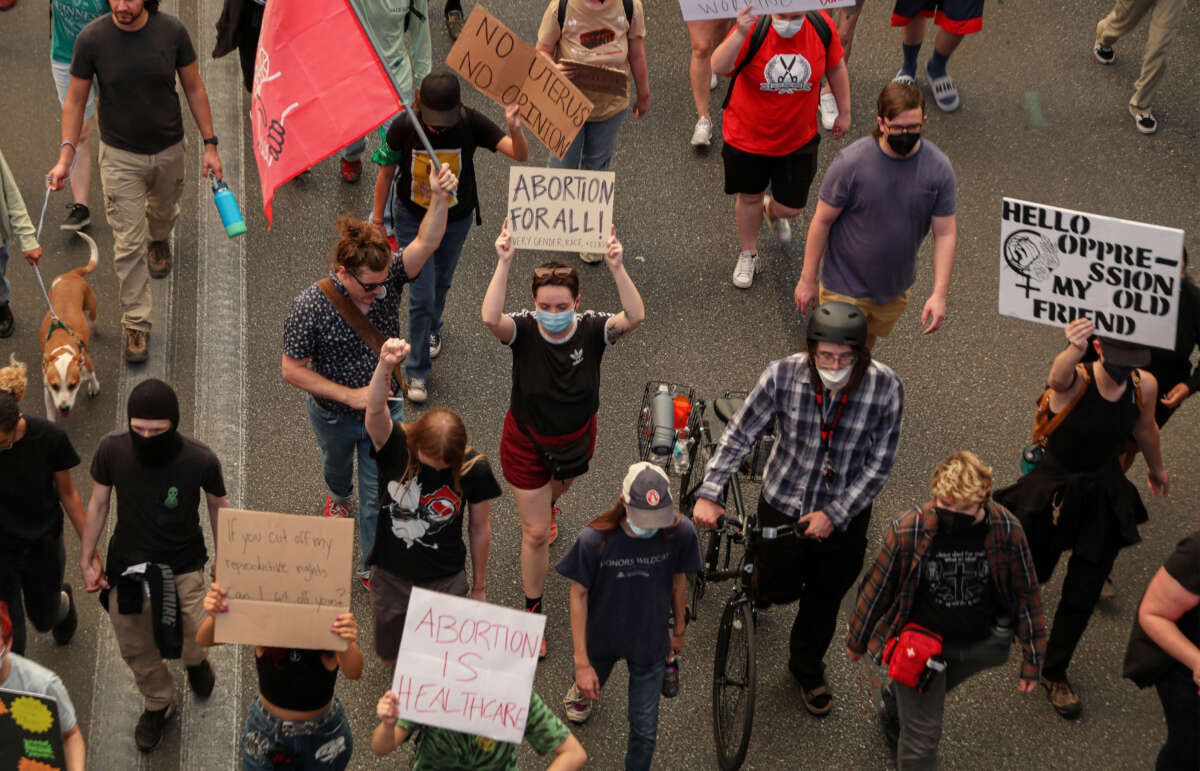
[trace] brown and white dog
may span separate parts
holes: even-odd
[[[97,317],[97,297],[84,277],[94,270],[98,262],[98,249],[96,244],[86,233],[76,231],[88,244],[90,251],[89,263],[55,277],[48,290],[50,302],[61,323],[54,323],[48,310],[41,325],[41,338],[43,350],[42,368],[47,418],[53,422],[57,414],[64,418],[68,417],[74,407],[80,385],[86,381],[89,396],[94,397],[101,391],[87,347],[93,323]]]

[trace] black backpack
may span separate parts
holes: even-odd
[[[722,105],[723,110],[728,107],[733,89],[740,73],[749,61],[753,59],[763,44],[772,18],[768,13],[759,16],[750,38],[749,47],[745,56],[733,71]],[[808,11],[805,16],[808,22],[812,24],[826,51],[832,39],[832,30],[824,16],[819,11]],[[562,4],[564,0],[560,0],[560,22],[561,24]]]
[[[557,10],[557,19],[561,30],[565,20],[567,4],[568,0],[559,0]],[[625,16],[628,24],[632,26],[634,7],[633,0],[622,0]]]

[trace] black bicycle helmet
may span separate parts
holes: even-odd
[[[854,347],[865,347],[868,333],[868,325],[866,316],[860,309],[848,303],[835,301],[820,305],[813,312],[809,320],[807,330],[807,340],[811,342],[827,342],[848,345]]]

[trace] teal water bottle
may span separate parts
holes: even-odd
[[[227,234],[231,238],[245,233],[247,229],[235,196],[224,181],[217,182],[215,175],[211,175],[213,190],[214,201],[223,225]]]

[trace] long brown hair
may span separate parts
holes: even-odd
[[[601,546],[601,551],[606,544],[608,535],[621,527],[621,523],[628,519],[628,513],[623,499],[619,498],[614,506],[588,523],[588,526],[604,534]],[[681,517],[677,512],[675,522],[669,527],[659,529],[655,536],[661,544],[676,534]]]
[[[418,452],[436,458],[447,464],[452,471],[452,486],[456,493],[462,494],[461,479],[484,455],[478,454],[469,459],[465,457],[473,451],[468,444],[465,425],[458,414],[448,408],[433,408],[421,415],[417,420],[403,426],[409,450],[407,464],[400,480],[401,484],[407,484],[415,477],[420,464]]]

